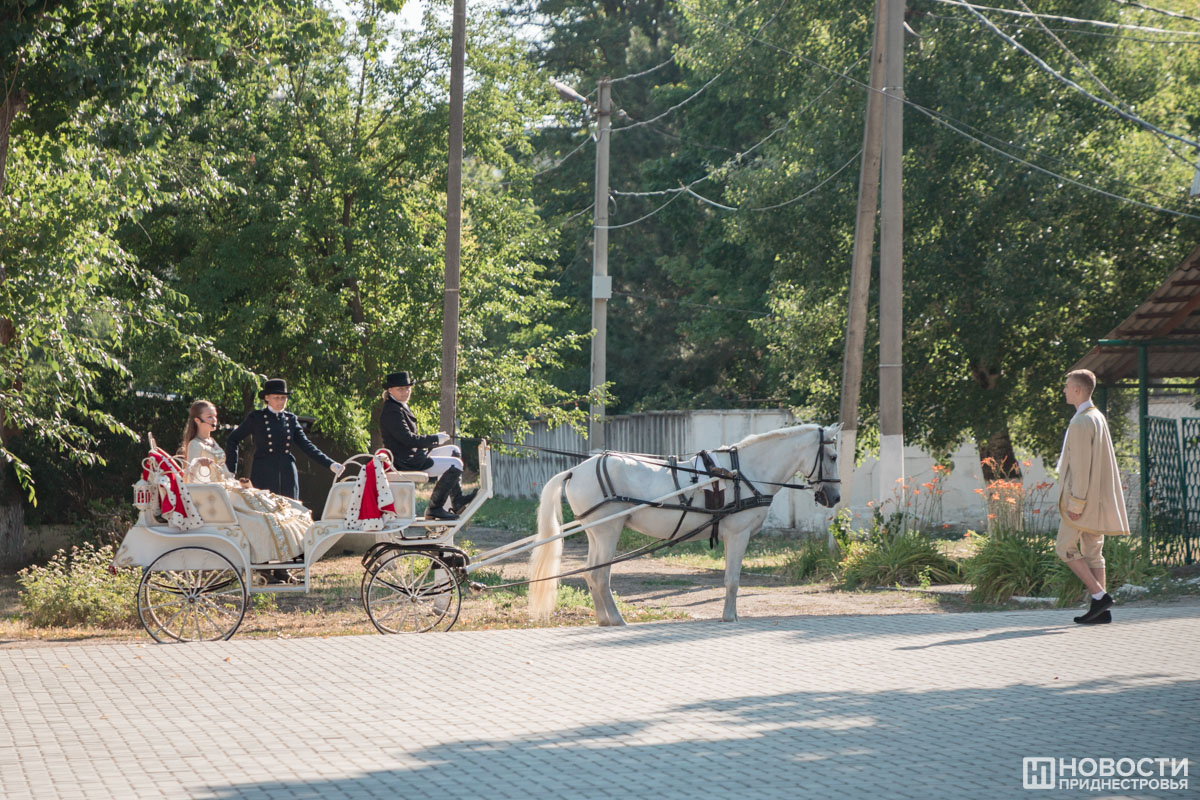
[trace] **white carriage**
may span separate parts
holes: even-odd
[[[486,440],[479,444],[480,490],[455,521],[418,519],[415,512],[416,486],[428,479],[426,473],[391,470],[390,455],[359,454],[343,463],[346,468],[330,489],[320,520],[311,524],[304,536],[302,561],[255,563],[226,486],[219,483],[187,483],[188,464],[155,448],[143,464],[143,479],[135,485],[135,503],[140,516],[124,538],[112,564],[118,568],[141,567],[143,571],[137,592],[137,611],[145,629],[158,642],[230,639],[240,625],[252,594],[310,591],[312,566],[345,537],[366,538],[371,544],[363,558],[361,601],[370,619],[381,633],[419,632],[450,629],[458,618],[468,556],[455,545],[455,537],[492,493],[490,449]],[[365,522],[353,518],[362,489],[362,477],[372,463],[383,465],[392,511],[383,517]],[[162,513],[159,501],[160,486],[171,489],[172,474],[189,513],[182,525],[178,515]],[[281,569],[304,571],[299,583],[255,585],[254,574]]]

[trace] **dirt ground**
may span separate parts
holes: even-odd
[[[970,605],[964,596],[967,586],[933,587],[927,591],[868,590],[844,591],[825,581],[796,586],[766,571],[795,540],[756,538],[744,564],[738,596],[738,613],[741,618],[805,615],[862,615],[965,612],[990,609]],[[721,619],[725,597],[722,550],[709,551],[706,545],[692,545],[684,554],[669,550],[613,566],[612,586],[627,622]],[[357,555],[343,554],[326,558],[314,566],[311,592],[280,595],[255,595],[236,636],[240,638],[283,638],[374,633],[374,629],[359,602],[362,569]],[[578,589],[549,622],[532,622],[527,614],[523,590],[468,594],[456,630],[525,627],[533,624],[566,625],[595,624],[583,577],[565,578],[564,585]],[[15,575],[0,576],[0,647],[25,647],[56,643],[98,643],[118,641],[152,641],[136,622],[121,629],[70,628],[32,629],[21,619]],[[523,536],[508,530],[470,528],[460,538],[481,552]],[[578,537],[565,541],[562,571],[584,566],[587,553],[586,538]],[[514,581],[527,577],[528,556],[503,564],[502,579]],[[1126,601],[1125,605],[1180,603],[1200,607],[1200,593],[1166,600]]]

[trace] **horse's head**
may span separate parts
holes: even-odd
[[[817,432],[819,439],[812,469],[808,476],[809,483],[814,488],[814,500],[826,508],[832,508],[840,502],[840,483],[837,466],[837,444],[841,423],[828,427],[818,427]]]

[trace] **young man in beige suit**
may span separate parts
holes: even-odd
[[[1129,527],[1115,454],[1105,416],[1090,402],[1096,383],[1095,375],[1089,370],[1076,370],[1067,374],[1064,390],[1066,401],[1077,409],[1068,427],[1058,465],[1060,494],[1058,506],[1061,518],[1056,544],[1056,553],[1083,582],[1092,597],[1087,613],[1073,619],[1079,624],[1103,624],[1111,621],[1110,609],[1114,601],[1105,589],[1105,563],[1102,553],[1104,535],[1128,535]]]

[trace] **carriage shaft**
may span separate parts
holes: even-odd
[[[469,574],[478,569],[509,557],[575,534],[583,531],[590,527],[625,517],[643,509],[652,507],[665,500],[703,487],[721,480],[719,477],[712,477],[661,496],[652,501],[647,501],[635,506],[587,523],[577,520],[564,526],[557,535],[543,539],[537,539],[537,534],[522,539],[484,553],[480,559],[474,561],[464,569]]]

